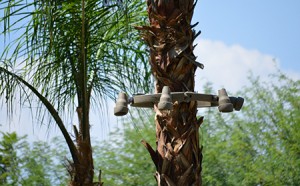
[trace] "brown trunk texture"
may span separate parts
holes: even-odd
[[[89,142],[83,141],[79,141],[78,140],[77,145],[79,156],[79,163],[75,164],[76,163],[70,163],[69,170],[69,172],[71,176],[71,181],[69,185],[72,186],[92,186],[94,185],[93,180],[94,172],[92,156],[92,150],[90,144],[87,143]]]
[[[148,10],[148,14],[150,22],[150,26],[136,27],[141,31],[144,39],[150,47],[150,62],[153,74],[156,79],[155,89],[158,94],[162,91],[163,86],[169,86],[172,92],[179,92],[194,91],[194,80],[195,72],[197,67],[203,68],[201,63],[195,62],[196,58],[193,53],[193,42],[197,35],[192,29],[191,22],[195,5],[193,0],[147,0]],[[143,142],[150,154],[157,170],[155,174],[156,179],[159,186],[188,186],[193,185],[198,186],[202,184],[201,175],[201,167],[202,157],[201,148],[199,145],[199,128],[204,118],[196,119],[197,108],[195,101],[179,103],[175,102],[171,111],[159,111],[155,105],[156,140],[157,148],[155,152],[147,142]]]
[[[88,119],[86,120],[87,124],[83,125],[82,121],[83,122],[82,118],[83,114],[82,110],[79,106],[77,109],[77,114],[78,114],[80,130],[78,131],[76,127],[77,126],[74,126],[74,130],[76,141],[78,158],[78,162],[69,162],[68,170],[70,174],[71,178],[71,180],[69,184],[71,186],[102,186],[103,184],[101,181],[101,170],[98,179],[99,182],[93,182],[94,172],[94,168],[92,154],[92,150],[89,131],[84,139],[83,134],[82,136],[83,126],[90,126],[88,125],[89,121]]]

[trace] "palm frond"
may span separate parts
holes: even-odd
[[[82,75],[81,66],[81,34],[82,22],[80,8],[80,1],[54,1],[50,0],[18,1],[8,0],[1,2],[1,7],[5,7],[4,11],[5,16],[1,19],[0,23],[3,27],[3,33],[6,39],[12,38],[12,41],[7,44],[1,55],[1,59],[12,61],[13,69],[20,65],[22,68],[22,75],[25,79],[51,102],[59,112],[63,113],[67,110],[74,110],[75,101],[78,101],[81,89],[79,79]],[[151,86],[151,81],[146,54],[146,48],[143,43],[139,41],[137,32],[133,29],[133,25],[145,20],[145,9],[142,2],[135,0],[129,1],[125,1],[122,7],[117,4],[117,1],[111,3],[110,6],[103,6],[102,1],[89,0],[86,6],[86,44],[85,48],[87,56],[87,85],[95,104],[99,104],[107,98],[115,98],[116,92],[125,91],[130,93],[143,91],[148,92]]]
[[[75,162],[78,161],[77,156],[77,151],[75,146],[72,140],[69,135],[69,134],[64,125],[62,120],[55,109],[52,104],[31,85],[22,78],[15,73],[12,72],[6,68],[0,67],[0,73],[1,83],[0,85],[5,85],[6,95],[6,100],[11,102],[13,97],[12,98],[13,93],[17,88],[17,87],[22,85],[26,86],[26,88],[30,89],[31,92],[36,95],[46,108],[49,112],[50,114],[56,122],[62,133],[70,149],[71,154]],[[28,99],[28,95],[26,95],[27,97]]]

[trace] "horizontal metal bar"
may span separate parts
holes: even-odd
[[[179,103],[184,102],[197,101],[197,106],[200,107],[205,107],[218,106],[218,96],[214,95],[205,94],[201,94],[192,92],[171,92],[172,103],[173,102],[178,101]],[[130,105],[134,107],[144,107],[148,108],[152,107],[159,102],[161,95],[161,93],[156,93],[158,94],[153,94],[135,95],[131,98],[130,99]]]
[[[217,95],[203,94],[191,92],[171,92],[171,96],[173,104],[176,101],[180,103],[183,102],[197,101],[197,108],[215,107],[219,106],[219,102],[218,101],[219,99]],[[129,99],[129,102],[130,106],[134,107],[153,108],[154,104],[157,104],[159,101],[161,96],[161,92],[156,94],[151,94],[135,95]],[[240,110],[243,104],[243,98],[238,97],[229,97],[229,98],[231,102],[234,106],[235,110]]]

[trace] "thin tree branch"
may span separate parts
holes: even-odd
[[[79,163],[78,153],[76,147],[71,138],[63,123],[63,122],[58,113],[51,103],[42,95],[31,85],[29,83],[19,76],[2,67],[0,67],[0,71],[1,71],[11,76],[16,79],[22,83],[32,91],[39,99],[44,105],[50,113],[53,118],[56,122],[62,133],[66,141],[71,153],[74,163],[77,164]]]

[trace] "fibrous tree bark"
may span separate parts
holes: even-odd
[[[158,94],[162,91],[163,86],[168,86],[172,92],[179,92],[194,91],[195,82],[194,78],[197,67],[203,68],[203,65],[195,61],[196,57],[193,53],[194,48],[193,43],[194,40],[201,32],[196,33],[193,29],[191,22],[195,5],[194,0],[148,0],[147,3],[150,26],[146,26],[136,27],[142,32],[142,36],[150,48],[150,63],[153,74],[156,80],[155,89]],[[156,167],[155,177],[159,186],[172,185],[176,185],[180,186],[185,185],[201,185],[201,167],[202,157],[201,148],[199,144],[199,134],[198,130],[203,120],[202,116],[198,120],[196,116],[197,110],[197,103],[193,101],[188,102],[174,102],[172,111],[160,111],[155,104],[154,109],[156,113],[155,117],[156,131],[156,142],[157,146],[155,152],[146,141],[144,144],[149,152]]]

